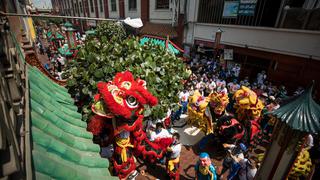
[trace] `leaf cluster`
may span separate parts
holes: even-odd
[[[74,96],[78,96],[83,105],[82,109],[85,121],[90,110],[88,108],[93,96],[97,91],[96,86],[97,82],[102,81],[106,82],[112,80],[116,73],[128,70],[132,72],[135,78],[140,78],[146,81],[148,90],[159,99],[159,104],[152,108],[146,107],[144,114],[154,119],[163,118],[169,108],[174,108],[178,100],[177,93],[183,88],[182,81],[186,76],[185,70],[185,66],[181,59],[172,54],[162,47],[150,44],[140,45],[138,37],[128,38],[125,36],[125,32],[122,27],[115,23],[106,23],[98,27],[97,36],[87,41],[84,46],[80,49],[76,58],[68,63],[66,73],[68,77],[67,86],[70,93]]]

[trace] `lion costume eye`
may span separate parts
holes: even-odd
[[[131,96],[129,96],[126,98],[126,102],[130,109],[131,108],[136,108],[138,105],[138,103],[135,97]]]

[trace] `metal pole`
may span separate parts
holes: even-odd
[[[282,14],[284,10],[284,5],[285,7],[286,0],[282,0],[280,5],[278,13],[275,24],[274,23],[274,27],[277,27],[275,28],[279,27],[280,19]]]
[[[34,17],[51,18],[57,18],[74,19],[88,20],[105,21],[118,21],[121,19],[115,19],[107,18],[109,19],[104,18],[100,18],[84,17],[67,16],[48,15],[39,15],[25,14],[9,13],[5,13],[2,11],[0,11],[0,16],[15,16],[30,17]]]

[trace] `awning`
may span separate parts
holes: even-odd
[[[64,56],[72,56],[73,54],[68,47],[68,45],[63,45],[65,46],[60,47],[58,50],[59,53]]]
[[[96,31],[94,30],[87,30],[89,31],[85,31],[85,33],[87,36],[90,35],[96,35]]]
[[[52,32],[50,31],[47,32],[47,37],[50,39],[52,35]]]
[[[177,33],[174,27],[173,27],[169,24],[160,24],[150,23],[146,23],[142,28],[140,31],[140,34],[143,35],[152,35],[156,36],[165,37],[169,36],[170,39],[175,38],[177,38]]]
[[[56,33],[56,34],[55,37],[56,35],[55,39],[66,39],[64,37],[61,33],[57,32]]]
[[[155,36],[150,36],[146,35],[142,37],[141,37],[140,41],[140,45],[144,45],[146,43],[150,43],[155,45],[159,45],[166,48],[168,51],[176,55],[180,55],[184,53],[184,51],[175,44],[169,40],[167,39]]]
[[[66,38],[59,32],[54,33],[56,34],[52,34],[52,33],[50,30],[47,34],[47,39],[48,37],[49,41],[58,40],[62,40]]]
[[[66,27],[66,28],[73,27],[73,25],[68,21],[64,24],[62,25]]]

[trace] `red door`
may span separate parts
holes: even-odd
[[[125,13],[124,4],[124,0],[119,0],[119,4],[120,18],[125,18]]]

